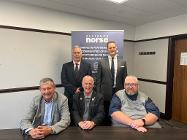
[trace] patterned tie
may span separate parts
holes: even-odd
[[[115,74],[114,65],[114,58],[112,57],[111,65],[111,69],[112,81],[112,86],[114,86],[114,72]]]

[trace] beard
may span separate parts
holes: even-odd
[[[135,92],[125,90],[126,94],[130,95],[131,96],[137,94],[137,91]]]

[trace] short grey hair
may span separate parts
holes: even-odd
[[[45,83],[50,83],[55,86],[55,84],[53,80],[54,79],[48,78],[44,78],[42,79],[41,79],[39,84],[41,85]]]

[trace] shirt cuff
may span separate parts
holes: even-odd
[[[29,135],[29,131],[33,129],[34,128],[29,128],[25,130],[25,134]]]

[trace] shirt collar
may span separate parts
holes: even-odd
[[[111,59],[112,59],[112,57],[109,55],[108,54],[108,58]],[[116,59],[117,59],[117,55],[116,54],[113,58]]]
[[[93,91],[92,91],[88,97],[84,92],[84,97],[87,98],[91,98]]]
[[[80,61],[76,63],[74,60],[73,63],[75,66],[76,64],[80,65]]]

